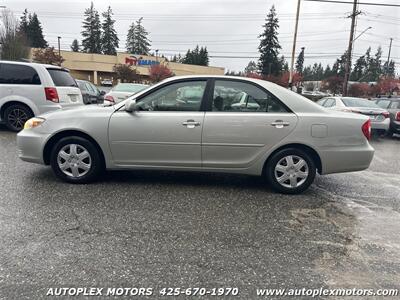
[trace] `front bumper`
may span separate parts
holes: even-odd
[[[24,161],[42,164],[44,164],[43,154],[43,150],[47,140],[51,134],[47,134],[39,132],[34,129],[26,129],[18,133],[17,138],[17,152],[20,159]]]

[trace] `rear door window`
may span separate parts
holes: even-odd
[[[41,83],[40,78],[38,74],[35,69],[29,66],[16,64],[12,64],[2,63],[0,66],[0,84],[12,84],[35,85],[40,85]]]
[[[212,111],[233,112],[269,112],[273,113],[288,112],[285,106],[273,95],[265,91],[250,83],[232,80],[216,80],[215,83],[213,100],[212,105]]]
[[[75,81],[68,71],[61,69],[54,69],[48,68],[50,69],[47,69],[55,85],[55,86],[64,87],[77,87],[77,85]]]

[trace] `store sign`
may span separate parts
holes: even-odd
[[[125,57],[125,64],[132,66],[132,65],[139,66],[147,66],[156,65],[160,64],[160,62],[153,60],[148,60],[144,59],[140,56],[136,56],[132,55],[128,57]]]

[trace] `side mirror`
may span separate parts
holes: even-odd
[[[100,96],[103,96],[107,93],[103,90],[100,91]]]
[[[129,112],[133,112],[137,110],[136,100],[134,99],[128,99],[127,101],[126,99],[125,107],[125,111]]]

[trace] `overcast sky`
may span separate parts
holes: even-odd
[[[275,5],[280,24],[279,39],[282,46],[281,52],[289,61],[293,36],[297,0],[123,0],[93,0],[95,8],[101,13],[110,5],[114,11],[117,31],[120,39],[120,51],[124,50],[127,30],[132,21],[144,16],[144,25],[150,33],[149,37],[152,42],[152,49],[159,49],[159,53],[168,56],[179,53],[184,54],[188,48],[192,48],[197,44],[207,46],[212,57],[210,64],[232,70],[243,70],[250,60],[256,60],[258,56],[257,48],[259,43],[258,36],[261,32],[265,17],[271,6]],[[341,4],[332,4],[302,1],[297,52],[302,47],[306,48],[305,64],[319,62],[332,64],[336,58],[345,51],[349,39],[350,19],[346,18],[350,13],[353,5]],[[29,12],[36,12],[42,24],[46,40],[53,46],[57,46],[57,35],[62,37],[61,48],[68,50],[73,38],[81,39],[80,35],[84,9],[90,6],[90,0],[0,0],[0,4],[10,8],[18,18],[26,7]],[[357,30],[358,34],[371,25],[371,28],[355,42],[354,58],[365,53],[366,49],[371,45],[373,54],[381,44],[384,58],[387,59],[390,38],[394,38],[391,57],[397,62],[397,70],[400,70],[400,8],[359,5],[362,12],[358,19]],[[399,4],[399,0],[365,0],[361,2],[373,2]]]

